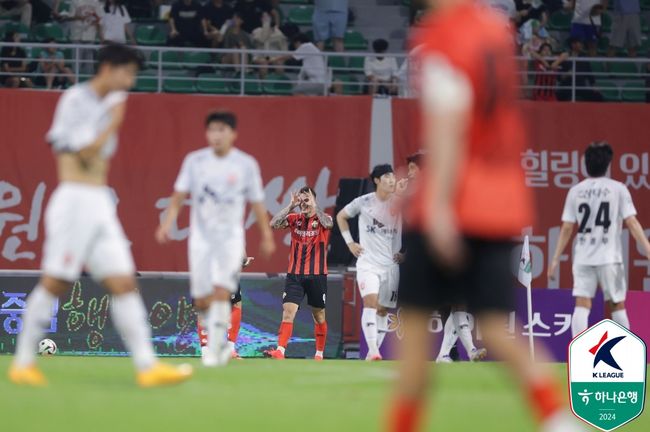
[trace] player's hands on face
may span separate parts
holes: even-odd
[[[547,276],[549,280],[555,280],[556,276],[556,272],[559,265],[559,260],[555,259],[553,259],[547,271]]]
[[[297,191],[293,191],[291,195],[291,204],[290,202],[291,208],[293,208],[299,205],[301,201],[300,196],[300,195]]]
[[[155,235],[156,240],[159,244],[163,244],[167,243],[170,239],[169,232],[170,232],[170,228],[164,225],[160,225],[157,229]]]
[[[311,191],[309,191],[305,194],[307,198],[307,205],[311,208],[315,208],[316,206],[316,201],[314,196]]]
[[[396,253],[393,258],[394,262],[398,264],[399,264],[403,263],[405,259],[405,255],[402,253]]]
[[[430,247],[441,263],[451,268],[456,268],[460,266],[463,258],[463,246],[460,234],[455,221],[453,210],[449,207],[439,206],[433,213],[435,222],[431,223],[427,230],[427,235]]]
[[[354,256],[358,258],[362,255],[364,251],[360,244],[356,243],[357,242],[353,242],[348,244],[348,247],[350,251]]]
[[[268,259],[272,256],[276,249],[275,241],[272,235],[264,237],[261,241],[260,246],[260,254],[264,259]]]
[[[408,185],[408,179],[405,178],[400,180],[396,183],[396,194],[401,195],[405,193]]]

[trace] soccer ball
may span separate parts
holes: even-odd
[[[44,339],[39,342],[39,354],[46,356],[52,355],[56,354],[57,350],[57,346],[56,346],[55,342],[49,339]]]

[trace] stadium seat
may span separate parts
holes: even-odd
[[[18,33],[20,36],[22,41],[28,40],[30,35],[30,31],[28,27],[23,24],[19,22],[10,21],[0,28],[0,35],[3,40],[6,33],[12,31]]]
[[[178,93],[196,93],[197,90],[196,85],[196,80],[191,76],[179,73],[166,76],[163,79],[163,89],[165,92]]]
[[[343,93],[346,95],[358,95],[362,94],[362,89],[357,80],[353,75],[343,74],[339,74],[334,76],[334,81],[339,81],[343,83]]]
[[[199,75],[200,80],[198,80],[196,85],[197,89],[200,93],[219,94],[227,94],[231,93],[231,89],[230,82],[224,80],[219,74],[209,73]]]
[[[244,89],[244,94],[249,95],[259,95],[263,94],[262,85],[258,75],[249,73],[245,76]],[[238,79],[240,75],[238,73],[237,77],[238,80],[231,83],[231,92],[236,94],[240,94],[241,88],[241,82]]]
[[[608,13],[603,13],[601,17],[602,27],[602,31],[606,33],[608,33],[611,31],[612,21],[611,15]]]
[[[363,57],[350,57],[349,56],[348,61],[349,59],[348,66],[350,73],[355,74],[365,74],[364,69],[365,62],[365,58]]]
[[[572,15],[571,13],[562,11],[558,11],[553,13],[550,18],[548,24],[548,29],[558,31],[569,31],[571,25]]]
[[[183,57],[183,53],[176,51],[166,51],[162,53],[162,58],[161,58],[163,70],[177,70],[182,69]],[[156,69],[158,66],[159,51],[154,51],[151,55],[148,66]]]
[[[620,89],[615,81],[603,80],[597,80],[595,85],[595,89],[600,92],[603,96],[605,101],[610,102],[619,102],[621,98],[620,93]]]
[[[341,56],[329,56],[328,59],[328,66],[334,70],[336,71],[337,70],[341,71],[346,69],[346,58]]]
[[[600,61],[591,61],[590,64],[592,70],[596,75],[595,74],[596,79],[601,79],[605,77],[605,75],[597,75],[600,74],[606,74],[608,71],[605,63]]]
[[[644,81],[632,81],[626,83],[623,88],[622,97],[623,102],[646,103],[646,95],[647,89]]]
[[[153,25],[141,25],[136,28],[135,35],[136,40],[138,45],[153,46],[161,46],[165,45],[167,39],[167,35],[157,26]]]
[[[344,37],[344,46],[346,50],[363,50],[367,49],[368,45],[368,41],[364,37],[362,34],[357,31],[351,30],[347,30]]]
[[[650,28],[650,27],[646,18],[642,15],[640,18],[641,28],[642,33],[646,34],[649,32]]]
[[[608,37],[601,37],[598,39],[597,46],[597,51],[599,55],[606,55],[609,47],[609,41],[610,41]]]
[[[182,61],[185,65],[186,68],[204,67],[209,67],[211,63],[213,63],[209,53],[205,52],[189,52],[184,54]]]
[[[620,79],[633,78],[638,75],[639,72],[636,64],[629,62],[613,62],[608,64],[609,73],[613,74],[613,78]]]
[[[289,11],[288,17],[288,21],[297,25],[312,25],[313,6],[296,6]]]
[[[57,42],[66,42],[67,40],[63,28],[57,23],[52,22],[48,23],[43,23],[35,25],[32,31],[32,39],[33,39],[39,42],[43,42],[53,38]]]
[[[292,85],[289,79],[286,75],[280,74],[269,74],[265,79],[263,83],[263,90],[265,94],[276,95],[292,95]]]
[[[139,75],[138,76],[134,90],[138,92],[158,92],[158,79],[155,73],[148,73],[144,72]]]

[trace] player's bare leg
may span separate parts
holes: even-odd
[[[232,354],[232,359],[242,359],[239,355],[236,350],[236,344],[238,337],[241,325],[242,313],[242,302],[240,301],[233,305],[232,305],[230,325],[228,331],[228,342],[229,348]]]
[[[299,305],[291,302],[283,303],[283,314],[278,336],[278,343],[276,349],[268,350],[264,352],[265,356],[280,360],[285,358],[285,351],[292,334],[293,328],[293,324]]]
[[[23,317],[23,327],[17,339],[15,357],[8,374],[10,380],[16,384],[32,386],[43,386],[47,384],[47,380],[36,366],[36,348],[39,341],[44,336],[44,330],[51,318],[53,307],[57,299],[69,291],[73,283],[44,275],[27,299],[26,311]]]
[[[628,316],[626,310],[624,301],[617,303],[612,302],[614,301],[607,301],[607,306],[611,312],[611,316],[613,320],[624,327],[628,329],[630,328],[630,324]]]
[[[592,306],[592,302],[591,298],[585,297],[576,297],[576,301],[571,323],[572,337],[576,337],[576,336],[584,331],[588,328],[588,320]]]
[[[495,357],[506,362],[508,367],[520,384],[525,393],[543,431],[550,432],[570,432],[582,430],[564,407],[565,405],[559,386],[552,374],[544,365],[550,358],[544,349],[537,348],[536,353],[538,363],[533,362],[526,346],[518,339],[510,339],[506,337],[504,324],[507,320],[507,316],[502,313],[484,313],[478,317],[484,341]]]
[[[324,351],[326,343],[328,329],[326,320],[325,309],[312,307],[312,314],[315,324],[314,328],[314,332],[316,344],[316,351],[314,357],[314,359],[318,361],[322,361],[324,357]]]
[[[192,376],[192,370],[189,365],[171,366],[157,361],[151,340],[151,329],[147,322],[147,315],[145,306],[140,295],[137,290],[137,284],[134,277],[130,276],[114,276],[105,278],[102,283],[111,294],[111,312],[114,325],[120,334],[127,350],[131,352],[137,372],[137,383],[142,387],[152,387],[175,384],[185,381]]]
[[[361,320],[362,329],[368,348],[368,353],[365,360],[371,361],[382,360],[381,356],[379,352],[378,339],[377,313],[378,303],[378,294],[369,294],[363,297],[363,308]]]
[[[377,320],[377,333],[378,331],[377,340],[377,348],[380,349],[386,336],[388,332],[388,309],[378,304],[376,322]]]
[[[413,432],[419,430],[422,422],[423,407],[426,402],[426,398],[429,379],[429,350],[433,336],[428,331],[430,315],[425,312],[417,310],[402,309],[402,325],[404,332],[404,336],[398,346],[400,362],[396,391],[396,396],[389,411],[388,432]]]
[[[225,288],[215,286],[212,295],[199,299],[195,299],[194,303],[199,313],[199,318],[205,327],[207,334],[207,348],[202,359],[203,364],[208,367],[223,366],[227,363],[231,356],[231,352],[228,348],[227,338],[227,334],[231,316],[230,291]]]

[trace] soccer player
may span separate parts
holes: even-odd
[[[323,360],[327,334],[327,327],[325,311],[327,288],[327,251],[330,233],[333,226],[332,218],[317,206],[315,192],[311,187],[305,186],[292,196],[290,204],[273,217],[270,224],[273,229],[291,229],[291,245],[288,268],[283,296],[283,309],[282,320],[279,332],[277,348],[265,351],[263,355],[276,359],[284,359],[287,345],[292,333],[295,316],[305,296],[312,309],[312,314],[315,324],[314,330],[316,345],[315,360],[319,361]],[[299,207],[299,212],[293,212],[295,207]]]
[[[189,365],[175,367],[157,362],[151,340],[151,330],[147,322],[147,313],[137,289],[134,265],[129,245],[117,216],[116,208],[107,181],[110,159],[117,150],[117,136],[125,115],[126,93],[134,84],[142,61],[140,53],[126,46],[113,44],[99,49],[97,73],[90,81],[69,88],[59,100],[47,138],[56,156],[59,184],[49,201],[45,215],[45,229],[46,237],[43,249],[42,277],[28,299],[23,321],[23,329],[18,337],[14,361],[9,371],[9,379],[16,384],[35,386],[46,386],[47,380],[35,365],[35,355],[37,344],[42,337],[56,299],[64,295],[79,277],[83,267],[111,293],[111,309],[113,322],[131,353],[137,370],[136,381],[142,388],[178,383],[187,379],[193,374]]]
[[[338,213],[337,220],[343,238],[352,254],[357,258],[357,282],[363,302],[363,309],[361,319],[361,326],[368,348],[366,360],[371,361],[382,360],[379,350],[388,331],[388,310],[397,307],[397,291],[399,280],[399,264],[402,260],[401,247],[402,223],[401,206],[395,195],[397,182],[391,165],[385,164],[375,166],[370,176],[377,191],[356,198]],[[359,243],[355,242],[350,234],[348,219],[358,216]]]
[[[573,338],[588,328],[588,320],[593,298],[599,284],[602,290],[613,320],[629,329],[630,325],[625,308],[627,285],[623,263],[621,238],[623,221],[637,242],[642,246],[646,255],[650,260],[650,243],[646,237],[643,229],[636,217],[636,211],[629,191],[624,184],[607,177],[613,154],[611,146],[604,142],[596,142],[589,145],[585,152],[585,164],[589,177],[571,188],[567,195],[562,216],[562,226],[559,238],[551,264],[548,269],[548,278],[555,278],[562,254],[573,234],[574,228],[578,224],[578,232],[573,257],[573,295],[576,299],[571,328]]]
[[[228,343],[231,353],[231,357],[234,359],[241,359],[236,349],[236,344],[241,326],[242,312],[242,307],[241,284],[239,284],[236,293],[231,295],[230,304],[231,302],[231,319],[227,335]],[[197,329],[202,357],[208,352],[207,347],[207,332],[199,318],[197,321]],[[250,265],[254,259],[254,257],[245,257],[242,263],[242,270]]]
[[[245,235],[244,220],[246,201],[250,203],[261,233],[260,255],[268,259],[276,249],[264,203],[264,194],[259,166],[253,157],[234,147],[237,136],[237,119],[233,113],[217,111],[209,114],[205,121],[207,147],[189,153],[185,159],[175,183],[170,205],[165,218],[157,230],[156,237],[161,244],[168,241],[171,228],[179,213],[186,197],[190,193],[192,201],[188,248],[190,272],[190,289],[200,320],[207,328],[207,351],[202,357],[202,364],[207,367],[224,366],[233,354],[227,340],[228,327],[231,319],[231,296],[236,293],[245,250]]]
[[[447,305],[465,304],[477,319],[487,348],[497,357],[505,361],[526,392],[543,430],[568,432],[575,430],[575,423],[562,404],[561,392],[549,370],[531,361],[526,345],[520,339],[510,340],[506,337],[504,324],[510,311],[515,309],[515,285],[511,271],[512,238],[533,220],[532,197],[526,187],[519,156],[525,145],[525,135],[517,103],[517,68],[512,37],[505,20],[498,14],[471,0],[429,0],[433,11],[420,28],[416,38],[421,44],[419,78],[423,142],[427,151],[425,166],[407,213],[407,257],[402,271],[399,289],[404,337],[399,347],[401,359],[396,401],[391,407],[389,430],[407,432],[419,430],[427,394],[431,336],[428,329],[431,311]],[[486,427],[478,417],[477,426]]]

